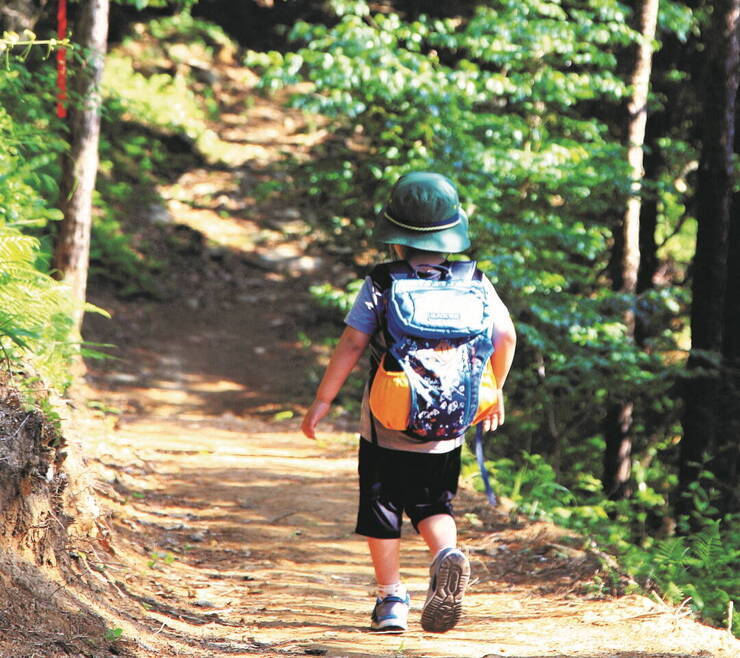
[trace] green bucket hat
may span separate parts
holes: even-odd
[[[468,234],[468,219],[460,204],[457,192],[452,182],[443,175],[427,172],[412,172],[400,177],[392,189],[388,201],[376,218],[375,237],[380,243],[405,245],[428,251],[447,253],[458,253],[466,250],[470,245]]]

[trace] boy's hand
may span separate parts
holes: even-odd
[[[303,420],[301,428],[305,436],[311,439],[315,439],[315,429],[320,420],[326,416],[330,409],[331,403],[319,400],[314,400],[314,401],[308,410]]]
[[[505,408],[503,395],[503,391],[499,388],[497,391],[497,401],[490,414],[487,418],[483,420],[483,432],[495,431],[499,426],[503,425],[505,421]]]

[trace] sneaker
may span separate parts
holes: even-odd
[[[470,577],[470,567],[467,557],[457,548],[447,548],[440,552],[433,562],[430,568],[430,583],[426,601],[422,610],[421,621],[422,627],[425,631],[436,632],[444,632],[454,627],[461,617],[463,596]]]
[[[376,603],[371,616],[371,630],[376,631],[390,631],[401,632],[407,629],[407,623],[410,604],[410,598],[407,593],[404,598],[397,596],[388,596],[382,599],[377,598]]]

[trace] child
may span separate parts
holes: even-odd
[[[360,493],[356,533],[366,536],[377,583],[377,598],[371,621],[371,630],[406,631],[410,599],[400,578],[400,544],[402,517],[404,510],[434,556],[430,569],[430,586],[420,619],[426,631],[444,632],[453,627],[460,618],[463,595],[469,579],[470,567],[466,556],[458,549],[452,502],[457,490],[463,436],[449,436],[441,440],[423,441],[400,431],[387,429],[370,413],[367,386],[363,395],[360,425],[359,467]],[[415,270],[424,273],[445,262],[446,254],[463,252],[470,246],[467,217],[461,208],[455,186],[441,174],[414,172],[401,177],[394,186],[388,203],[377,218],[376,239],[390,246],[398,259],[404,260]],[[329,411],[331,403],[369,344],[375,365],[385,349],[383,292],[369,276],[345,320],[346,326],[302,424],[302,429],[307,438],[315,438],[316,425]],[[493,304],[492,341],[495,349],[491,361],[498,389],[497,401],[484,420],[484,430],[495,429],[504,422],[504,405],[501,391],[512,363],[516,341],[514,328],[506,308],[484,276]]]

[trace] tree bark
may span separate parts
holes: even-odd
[[[640,260],[636,284],[636,294],[640,295],[654,287],[654,279],[659,266],[657,251],[656,233],[658,221],[658,195],[655,189],[648,194],[643,194],[639,223],[639,246]],[[646,132],[646,144],[649,150],[644,163],[645,179],[649,181],[657,181],[665,162],[658,140],[664,133],[666,125],[664,111],[649,117]],[[652,309],[647,303],[638,301],[635,319],[635,342],[643,348],[647,340],[654,334],[652,316]]]
[[[653,43],[655,38],[659,5],[659,0],[644,0],[640,20],[640,30],[641,38],[631,80],[632,94],[629,104],[629,121],[627,134],[628,144],[628,160],[631,183],[631,188],[623,221],[622,290],[627,293],[635,294],[637,287],[637,281],[640,262],[640,220],[645,134],[647,122],[647,105],[652,67]],[[629,327],[634,330],[634,311],[630,310],[626,319]]]
[[[605,438],[606,446],[604,456],[604,472],[603,483],[604,491],[611,500],[618,500],[630,497],[632,493],[632,488],[630,482],[632,450],[632,438],[630,434],[633,406],[631,401],[620,405],[612,405],[607,412],[605,424]]]
[[[640,258],[640,219],[643,170],[643,151],[647,118],[647,104],[652,66],[653,42],[655,38],[659,5],[659,0],[643,0],[640,17],[640,32],[641,36],[631,80],[632,94],[628,107],[629,113],[627,136],[628,142],[628,159],[631,187],[622,223],[621,240],[621,265],[619,275],[619,290],[633,297],[636,293]],[[632,437],[631,433],[633,404],[629,401],[623,401],[610,408],[607,412],[605,434],[606,448],[604,464],[603,485],[606,493],[613,498],[621,498],[628,495],[631,470]],[[625,312],[624,321],[627,326],[628,340],[634,340],[635,330],[635,311],[631,305]]]
[[[740,258],[730,258],[728,264],[728,271],[724,313],[724,330],[722,352],[725,373],[718,431],[718,446],[710,467],[717,480],[721,493],[719,504],[719,515],[740,512],[740,492],[737,485],[740,474]],[[740,193],[735,193],[732,200],[728,250],[732,254],[740,254],[740,221],[737,216],[740,211]],[[736,147],[735,153],[740,152]]]
[[[107,44],[109,0],[90,0],[82,4],[78,21],[75,40],[84,52],[84,65],[77,71],[72,84],[75,99],[70,110],[70,130],[71,152],[63,170],[61,189],[61,209],[64,215],[60,228],[54,255],[54,266],[60,278],[69,283],[76,306],[74,321],[78,332],[82,322],[86,292],[92,218],[92,200],[98,168],[98,151],[101,103],[100,90]]]
[[[703,139],[697,180],[696,201],[698,228],[693,270],[691,321],[692,348],[688,363],[689,378],[684,393],[683,437],[680,443],[678,496],[676,506],[678,515],[690,513],[693,508],[690,485],[695,482],[710,486],[714,484],[700,481],[700,473],[704,467],[714,468],[719,479],[725,478],[721,446],[725,444],[719,420],[725,416],[720,358],[730,359],[737,349],[736,335],[725,336],[725,331],[736,326],[737,289],[728,288],[728,243],[731,236],[736,239],[737,229],[730,233],[733,180],[733,154],[739,58],[738,27],[740,19],[740,0],[717,0],[708,30],[704,39],[706,63],[702,76],[703,90]],[[710,464],[702,465],[705,455],[712,459]],[[737,482],[729,482],[731,490]]]

